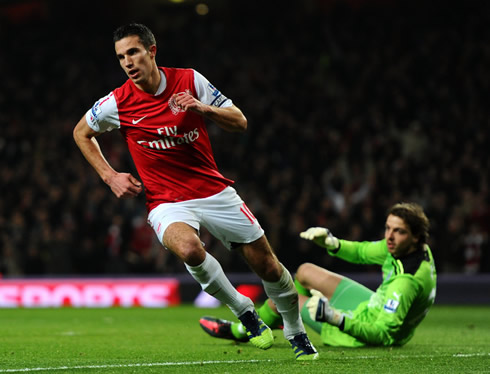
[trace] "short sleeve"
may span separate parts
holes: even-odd
[[[111,131],[116,128],[120,128],[120,122],[118,112],[117,104],[113,92],[97,101],[90,110],[88,110],[85,116],[87,122],[90,128],[99,133],[102,133],[107,131]]]
[[[223,95],[220,91],[213,86],[203,75],[198,72],[194,70],[194,83],[199,101],[205,104],[224,108],[233,106],[232,100]]]

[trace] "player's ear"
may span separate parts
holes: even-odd
[[[157,49],[156,45],[151,45],[148,50],[149,50],[151,58],[155,58],[157,50]]]
[[[412,236],[412,242],[415,246],[416,245],[420,242],[419,241],[420,238],[416,236]]]

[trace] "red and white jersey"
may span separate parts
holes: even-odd
[[[204,119],[199,115],[190,111],[184,111],[178,108],[171,98],[175,94],[186,92],[191,94],[205,104],[221,107],[231,107],[232,101],[224,96],[204,77],[193,69],[160,68],[162,82],[155,95],[149,94],[137,88],[130,79],[126,83],[98,101],[94,105],[85,115],[88,125],[95,131],[100,133],[118,128],[126,141],[139,175],[145,187],[147,209],[149,211],[162,203],[183,201],[212,196],[235,182],[224,177],[219,171],[215,162]]]

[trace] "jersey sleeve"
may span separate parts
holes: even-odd
[[[117,104],[113,92],[102,98],[95,103],[91,109],[87,111],[85,117],[88,124],[90,128],[99,133],[102,133],[107,131],[111,131],[116,128],[120,128],[120,122],[118,112]]]
[[[344,332],[364,342],[369,345],[378,345],[389,346],[400,340],[399,332],[400,333],[406,317],[418,293],[418,284],[412,276],[408,275],[402,275],[393,281],[387,288],[381,309],[374,319],[374,320],[358,318],[346,315],[344,321]]]
[[[203,75],[198,72],[194,70],[194,83],[199,101],[205,104],[223,108],[230,107],[233,105],[232,100],[223,95],[220,91],[213,86]]]
[[[329,254],[340,258],[346,261],[357,264],[375,264],[382,265],[384,262],[388,253],[385,239],[372,242],[367,241],[361,242],[343,240],[339,240],[340,245],[340,249],[336,252],[329,251]]]

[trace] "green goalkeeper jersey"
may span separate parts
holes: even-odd
[[[367,345],[402,345],[409,341],[414,333],[415,329],[425,316],[434,302],[436,291],[436,272],[433,257],[429,247],[425,245],[424,250],[414,252],[400,259],[396,259],[388,252],[386,239],[374,242],[357,242],[340,240],[341,245],[339,251],[332,255],[352,263],[361,264],[377,264],[382,266],[383,281],[369,300],[359,304],[357,308],[351,311],[343,311],[346,313],[344,321],[343,332],[348,335],[352,346]],[[327,344],[329,339],[328,335],[333,332],[330,328],[326,328],[322,330],[323,339]]]

